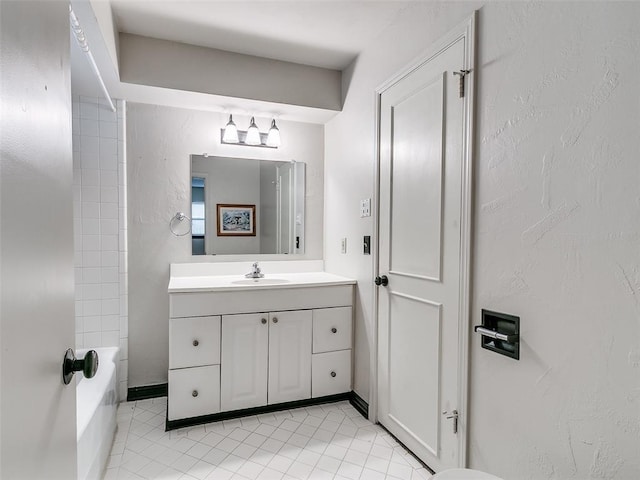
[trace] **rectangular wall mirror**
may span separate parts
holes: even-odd
[[[305,164],[297,161],[286,162],[199,155],[191,155],[191,183],[192,255],[278,254],[304,254],[305,194]]]

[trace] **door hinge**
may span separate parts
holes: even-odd
[[[463,98],[465,94],[465,78],[467,74],[471,72],[470,70],[459,70],[461,71],[453,72],[453,75],[459,75],[459,98]]]

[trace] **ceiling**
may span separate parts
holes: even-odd
[[[110,2],[116,30],[123,32],[273,59],[338,70],[346,68],[369,43],[391,24],[399,13],[410,1],[344,0],[243,1],[193,0],[91,0],[91,2]],[[215,110],[217,104],[229,106],[228,100],[186,92],[183,100],[176,91],[168,92],[167,100],[162,98],[162,89],[123,89],[121,84],[113,87],[116,93],[129,100],[147,103],[193,105]],[[77,93],[99,92],[88,64],[74,44],[72,50],[72,82]],[[312,111],[306,119],[304,113],[298,109],[290,118],[302,116],[299,120],[323,123],[327,118]],[[270,110],[262,104],[262,110]]]
[[[110,0],[119,31],[274,59],[321,67],[341,70],[348,66],[365,46],[393,21],[398,11],[408,2],[398,1],[347,1],[325,0],[265,1],[123,0]]]

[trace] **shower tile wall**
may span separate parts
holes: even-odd
[[[120,398],[125,400],[127,388],[128,357],[127,344],[128,331],[126,203],[126,163],[124,143],[125,122],[123,101],[117,101],[117,112],[112,112],[103,99],[73,95],[74,234],[75,268],[76,290],[76,348],[93,348],[103,346],[120,346],[120,361],[118,374]]]

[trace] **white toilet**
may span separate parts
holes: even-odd
[[[498,477],[484,472],[468,469],[450,469],[436,474],[429,478],[432,480],[503,480]]]

